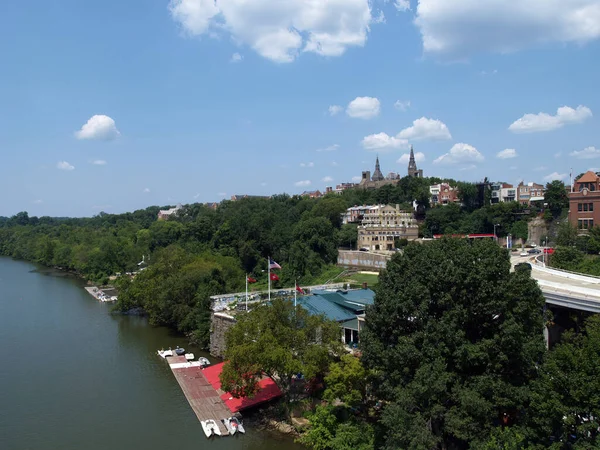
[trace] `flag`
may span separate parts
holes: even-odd
[[[247,277],[247,282],[251,284],[254,283],[258,282],[257,281],[257,280],[251,277]]]
[[[271,258],[269,258],[269,269],[281,269],[281,266],[277,263]]]
[[[270,276],[270,280],[273,281],[278,281],[279,279],[279,278],[275,273],[271,273]]]
[[[302,288],[296,283],[296,284],[295,288],[298,293],[303,294],[304,294],[304,292]]]

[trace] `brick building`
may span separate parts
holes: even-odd
[[[539,201],[544,201],[544,185],[531,182],[524,184],[522,181],[517,187],[517,199],[521,204],[528,205],[532,202]]]
[[[600,177],[592,171],[588,171],[582,176],[574,182],[573,191],[569,193],[569,220],[571,224],[579,229],[588,229],[596,225],[600,224]]]
[[[457,189],[452,187],[447,183],[441,183],[439,184],[430,186],[429,190],[430,192],[430,200],[431,206],[440,205],[446,205],[452,203],[456,203],[460,202],[459,194]]]
[[[361,225],[358,228],[358,248],[365,248],[371,250],[391,250],[395,249],[394,240],[405,238],[409,240],[413,240],[417,239],[419,230],[417,222],[414,218],[413,213],[400,210],[398,206],[380,205],[372,207],[365,212]]]

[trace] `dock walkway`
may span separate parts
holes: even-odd
[[[221,420],[229,417],[233,414],[221,398],[222,393],[214,388],[204,375],[200,363],[188,363],[184,356],[173,356],[166,359],[184,394],[197,417],[201,421],[212,419],[217,423],[223,436],[225,436],[229,434]]]

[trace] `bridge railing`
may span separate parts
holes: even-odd
[[[553,272],[562,274],[575,276],[574,279],[579,279],[583,281],[587,281],[584,279],[595,279],[597,283],[600,283],[600,276],[591,275],[560,269],[548,267],[549,266],[539,259],[545,255],[539,255],[534,258],[536,270],[542,268],[549,273]]]

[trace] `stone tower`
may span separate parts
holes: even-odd
[[[417,178],[423,177],[423,171],[418,169],[415,161],[413,147],[411,146],[409,163],[408,166],[408,176],[411,177],[419,177]]]
[[[371,179],[373,181],[380,181],[384,180],[384,177],[380,169],[380,166],[378,157],[377,155],[376,162],[375,170],[374,172]]]

